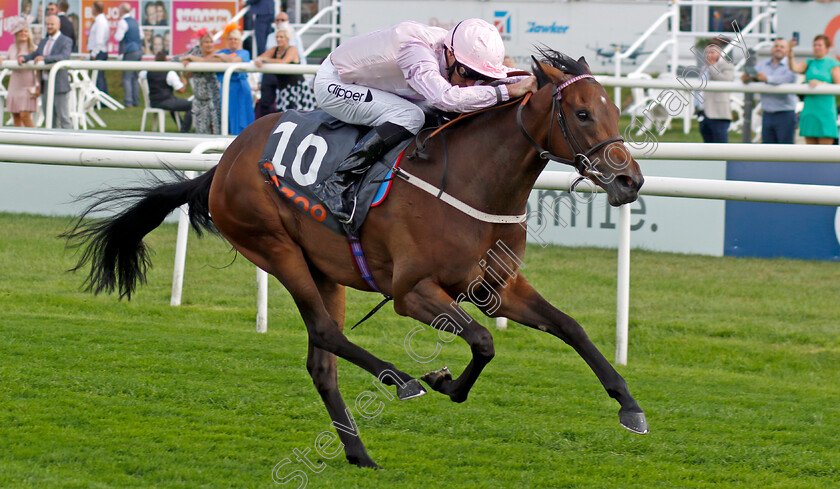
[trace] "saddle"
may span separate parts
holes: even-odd
[[[349,203],[355,207],[344,211],[353,216],[349,223],[342,223],[332,215],[322,201],[317,197],[324,181],[333,174],[362,137],[368,132],[369,128],[345,123],[319,109],[311,112],[302,113],[291,110],[281,116],[270,135],[259,164],[260,171],[278,192],[280,196],[290,201],[304,213],[339,234],[357,236],[372,205],[381,203],[387,195],[391,177],[390,172],[398,163],[398,158],[411,140],[406,140],[389,151],[365,173],[355,187],[355,200]]]

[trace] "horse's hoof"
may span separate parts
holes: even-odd
[[[649,431],[644,412],[624,412],[620,411],[620,424],[631,432],[638,434],[647,434]]]
[[[443,382],[444,383],[452,380],[452,376],[446,365],[444,367],[438,370],[426,373],[420,378],[425,382],[433,389],[437,391],[441,391]]]
[[[376,470],[381,470],[382,468],[377,464],[369,457],[365,456],[366,457],[347,457],[348,462],[353,465],[355,465],[360,468],[368,468]]]
[[[403,386],[397,386],[397,394],[400,400],[405,400],[421,396],[427,392],[422,386],[418,380],[412,378]]]

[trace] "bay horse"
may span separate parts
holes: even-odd
[[[258,162],[279,114],[259,118],[233,141],[214,168],[195,179],[131,189],[98,198],[65,235],[72,246],[85,248],[74,271],[91,264],[86,286],[95,293],[118,291],[129,300],[139,281],[143,283],[150,259],[142,239],[179,205],[189,204],[191,224],[198,231],[217,231],[250,261],[278,279],[292,295],[307,329],[309,342],[306,366],[334,424],[354,427],[338,388],[336,358],[341,357],[371,373],[384,384],[395,386],[401,400],[426,393],[418,380],[349,341],[343,333],[345,316],[345,286],[365,291],[373,290],[358,272],[346,238],[328,229],[277,193],[258,169]],[[556,336],[573,347],[620,406],[619,422],[634,433],[648,433],[645,416],[626,384],[574,319],[549,304],[517,270],[527,242],[525,222],[486,222],[469,215],[397,177],[384,204],[371,209],[359,235],[373,280],[383,294],[393,297],[395,313],[459,335],[471,348],[472,359],[456,379],[444,368],[421,377],[433,389],[463,403],[483,369],[495,355],[491,333],[456,305],[466,299],[490,317],[503,317]],[[447,131],[446,139],[435,137],[426,140],[419,157],[403,162],[400,167],[426,182],[440,182],[446,174],[446,192],[471,207],[496,216],[522,216],[535,181],[549,159],[571,164],[607,193],[609,204],[616,206],[636,200],[643,180],[638,164],[624,148],[618,129],[619,110],[592,76],[584,59],[576,60],[544,48],[542,61],[533,60],[539,88],[529,99],[474,115]],[[337,430],[349,463],[362,467],[377,467],[357,433]],[[100,221],[81,221],[88,214],[129,198],[131,205],[120,213]],[[490,256],[509,272],[506,277],[487,265]]]

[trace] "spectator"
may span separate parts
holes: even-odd
[[[47,17],[45,21],[47,32],[47,37],[41,41],[36,49],[29,54],[18,56],[18,65],[29,61],[42,62],[49,64],[70,58],[72,46],[72,40],[60,32],[61,23],[58,16],[53,15]],[[54,103],[52,108],[54,117],[53,121],[57,120],[61,128],[70,129],[71,125],[69,110],[69,103],[70,79],[66,70],[60,70],[55,80]],[[47,101],[48,94],[47,85],[49,71],[44,69],[41,73],[42,87],[41,94],[43,110],[50,110]]]
[[[837,118],[838,114],[834,95],[805,95],[804,100],[804,107],[800,115],[800,135],[806,138],[806,144],[832,144],[838,136]],[[797,73],[805,73],[807,82],[811,88],[819,85],[840,83],[840,62],[828,56],[828,52],[831,46],[831,42],[827,36],[820,34],[815,37],[813,43],[814,58],[799,62],[795,61],[793,49],[798,43],[794,40],[790,40],[789,65],[791,70]]]
[[[191,101],[174,96],[173,90],[183,94],[186,88],[185,81],[175,71],[161,72],[151,72],[141,71],[139,77],[147,79],[149,88],[149,100],[152,107],[168,110],[173,114],[174,119],[174,112],[184,112],[184,116],[181,122],[180,132],[185,133],[189,132],[192,124],[192,106]],[[155,56],[155,61],[166,61],[167,57],[167,51],[159,51]]]
[[[162,26],[168,26],[168,16],[165,4],[162,0],[158,0],[155,4],[157,16],[157,24],[155,25]]]
[[[155,1],[150,1],[146,3],[144,8],[145,14],[143,25],[155,26],[158,22],[157,13],[157,7]]]
[[[46,16],[52,15],[56,15],[58,14],[58,10],[57,6],[55,2],[50,2],[46,7]]]
[[[256,39],[258,53],[262,53],[266,51],[266,43],[267,39],[275,12],[274,0],[247,0],[246,3],[250,8],[249,15],[253,17],[254,35]]]
[[[732,119],[732,112],[730,104],[730,92],[703,92],[697,101],[698,117],[701,135],[706,143],[727,143],[729,127]],[[702,75],[706,80],[721,81],[734,81],[734,65],[722,57],[722,49],[727,43],[726,39],[716,38],[707,45],[704,53],[706,66]]]
[[[254,119],[253,101],[246,73],[239,72],[232,75],[230,80],[228,126],[230,134],[237,135],[249,125]],[[238,63],[242,62],[247,63],[251,61],[250,53],[242,48],[242,33],[234,23],[225,28],[227,32],[226,41],[227,48],[221,50],[216,53],[216,60],[223,62]],[[223,73],[217,73],[217,78],[221,84]]]
[[[95,60],[108,60],[107,44],[110,36],[110,31],[108,21],[104,14],[104,2],[96,0],[93,4],[93,13],[95,17],[89,31],[87,47],[90,56]],[[104,70],[98,70],[96,85],[99,90],[108,94],[107,83]]]
[[[762,142],[774,144],[793,144],[796,127],[796,115],[795,111],[798,100],[797,96],[793,94],[768,94],[761,94],[762,113]],[[771,58],[758,63],[756,67],[756,74],[751,76],[746,73],[741,77],[744,82],[764,82],[771,85],[776,85],[796,82],[796,74],[789,69],[787,61],[790,49],[787,40],[780,38],[774,41],[771,53]]]
[[[513,69],[515,69],[516,68],[515,63],[512,57],[508,56],[505,56],[502,64],[506,67]]]
[[[121,15],[114,37],[119,43],[119,53],[124,61],[138,61],[142,59],[143,49],[139,26],[137,20],[132,17],[130,4],[126,3],[122,3],[119,7]],[[122,71],[122,82],[124,90],[124,105],[127,107],[139,106],[139,89],[137,71]]]
[[[260,100],[256,111],[258,117],[277,111],[285,111],[291,109],[306,111],[314,110],[316,106],[313,93],[310,87],[306,85],[302,75],[291,75],[271,74],[265,73],[262,78]],[[298,64],[300,60],[297,49],[288,43],[292,34],[289,30],[281,28],[275,32],[275,41],[277,45],[259,56],[255,61],[256,67],[262,67],[264,63],[273,64]]]
[[[37,110],[37,100],[40,90],[36,70],[16,70],[10,75],[6,100],[6,110],[12,113],[14,126],[19,127],[35,127],[31,114]],[[17,17],[11,25],[10,31],[15,37],[15,42],[8,48],[7,59],[14,59],[34,52],[35,48],[28,23],[24,17]]]
[[[71,51],[75,52],[77,48],[77,29],[73,22],[68,15],[69,5],[68,0],[60,0],[57,5],[58,11],[57,15],[60,17],[60,32],[64,35],[71,39],[72,44]]]
[[[192,108],[193,122],[195,126],[196,133],[205,134],[221,134],[221,128],[220,124],[221,118],[220,85],[215,73],[204,73],[196,72],[190,74],[194,97]],[[201,29],[196,34],[199,40],[198,45],[194,46],[188,53],[180,58],[185,66],[192,62],[218,61],[214,52],[214,40],[206,29]]]
[[[266,50],[270,49],[277,46],[274,33],[283,28],[292,34],[289,40],[289,45],[296,48],[301,59],[301,64],[306,64],[306,60],[304,54],[304,46],[301,39],[295,32],[289,21],[290,17],[286,12],[280,11],[275,18],[275,30],[273,34],[268,37],[266,45]]]

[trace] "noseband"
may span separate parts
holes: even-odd
[[[595,176],[604,177],[603,173],[594,169],[594,166],[588,158],[609,144],[625,140],[619,135],[599,142],[586,151],[583,151],[573,134],[570,128],[561,103],[563,89],[580,80],[590,78],[595,79],[592,74],[582,74],[569,79],[559,85],[554,84],[555,90],[552,99],[552,120],[557,113],[557,122],[574,155],[574,159],[563,158],[555,155],[551,152],[551,136],[553,124],[549,124],[548,142],[549,150],[545,150],[539,143],[532,138],[525,128],[522,121],[522,111],[529,98],[524,98],[517,111],[517,124],[526,138],[538,152],[540,158],[573,166],[583,177]],[[581,177],[575,183],[573,187],[582,181]]]

